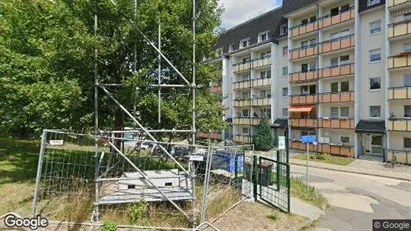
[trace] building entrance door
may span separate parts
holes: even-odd
[[[363,140],[364,154],[368,154],[382,156],[383,154],[383,135],[377,134],[363,134]]]

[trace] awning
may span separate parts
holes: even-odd
[[[288,111],[291,112],[309,112],[316,106],[314,105],[302,105],[300,106],[291,106]]]
[[[288,119],[276,119],[272,125],[270,126],[273,128],[287,128],[288,126]]]
[[[355,129],[355,132],[358,133],[375,133],[384,134],[385,132],[385,121],[381,121],[377,120],[378,121],[368,120],[360,120],[357,125]]]

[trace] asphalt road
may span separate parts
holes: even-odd
[[[411,182],[378,177],[319,169],[309,168],[309,184],[313,186],[326,197],[332,207],[321,217],[318,227],[322,230],[372,230],[372,219],[411,219]],[[306,167],[291,165],[291,172],[292,176],[301,178],[305,180],[306,172]]]

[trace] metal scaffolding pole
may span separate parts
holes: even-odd
[[[158,122],[160,125],[161,121],[161,87],[159,87],[158,90]],[[159,16],[158,33],[158,43],[159,51],[161,52],[161,15]],[[158,85],[161,86],[161,56],[162,55],[158,54]]]
[[[94,156],[95,160],[95,172],[94,176],[95,180],[97,179],[99,175],[98,168],[99,163],[98,142],[97,136],[99,131],[98,126],[99,128],[98,113],[98,87],[99,83],[98,68],[98,51],[96,46],[94,49],[94,56],[95,60],[94,69],[94,77],[95,81],[94,86],[94,110],[95,122],[94,135],[96,136],[95,141],[95,152]],[[94,36],[95,40],[97,37],[98,23],[97,8],[98,10],[97,0],[94,0]],[[95,203],[94,209],[93,211],[92,220],[96,222],[99,220],[99,206]],[[95,181],[95,202],[99,202],[98,201],[99,189],[99,185],[97,181]]]

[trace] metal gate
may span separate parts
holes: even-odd
[[[253,189],[254,199],[263,201],[272,206],[280,209],[285,212],[290,212],[290,167],[287,154],[281,155],[279,151],[277,151],[277,156],[276,160],[261,156],[254,156],[253,159],[254,170],[253,175]]]

